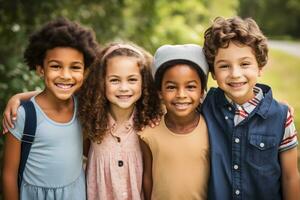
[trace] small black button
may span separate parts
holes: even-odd
[[[117,142],[120,143],[121,142],[121,138],[119,137],[115,137],[117,138]]]
[[[124,163],[122,162],[124,161],[120,160],[118,162],[118,166],[121,167],[122,167]]]

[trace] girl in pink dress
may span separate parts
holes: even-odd
[[[160,104],[158,96],[155,89],[151,71],[152,59],[151,55],[141,48],[131,44],[123,44],[119,43],[110,45],[102,51],[98,62],[92,67],[79,97],[79,117],[82,123],[83,132],[90,141],[87,166],[86,170],[87,178],[87,195],[89,200],[99,199],[104,200],[122,200],[131,199],[135,200],[144,199],[142,187],[143,162],[137,133],[153,119],[161,115]]]

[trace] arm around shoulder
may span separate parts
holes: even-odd
[[[20,106],[22,100],[27,100],[41,92],[39,91],[33,91],[29,92],[19,93],[12,96],[7,103],[3,115],[3,119],[2,123],[3,127],[3,133],[7,133],[9,128],[13,128],[14,127],[13,122],[14,121],[16,120],[18,107]]]
[[[18,171],[20,159],[21,143],[21,142],[10,133],[6,134],[6,135],[4,151],[3,168],[2,175],[3,186],[4,200],[18,200],[19,198],[18,183]]]

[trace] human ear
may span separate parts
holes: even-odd
[[[44,70],[42,66],[38,65],[36,67],[36,73],[39,77],[43,78],[44,76]]]

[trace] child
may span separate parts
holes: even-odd
[[[217,17],[212,26],[206,30],[204,50],[212,76],[216,80],[219,87],[210,90],[202,106],[204,116],[208,125],[211,153],[211,172],[209,184],[209,199],[295,199],[300,200],[299,192],[300,188],[297,164],[297,133],[291,116],[287,108],[273,99],[271,88],[265,85],[257,84],[257,80],[267,62],[267,41],[254,20],[248,18],[244,20],[238,17],[227,19]]]
[[[160,199],[164,200],[169,199],[175,200],[190,199],[206,199],[207,195],[207,186],[209,174],[209,147],[207,129],[204,118],[196,110],[204,93],[206,86],[208,67],[201,47],[193,44],[188,44],[184,45],[164,45],[157,50],[154,57],[154,62],[156,70],[155,75],[155,81],[161,98],[166,108],[166,113],[162,119],[159,126],[152,128],[146,128],[141,134],[142,139],[141,143],[144,159],[144,169],[143,186],[146,199]]]
[[[79,118],[81,119],[83,130],[87,135],[91,141],[88,157],[87,170],[87,192],[89,200],[97,199],[106,200],[121,200],[132,199],[136,200],[143,199],[142,186],[142,173],[143,169],[142,158],[137,131],[139,131],[153,119],[161,114],[160,107],[160,102],[155,89],[151,71],[152,57],[141,48],[134,45],[118,43],[111,45],[104,49],[100,60],[93,66],[80,94],[79,103]]]
[[[95,60],[98,47],[93,32],[82,27],[78,24],[65,19],[58,19],[48,23],[30,37],[29,43],[25,51],[24,56],[26,62],[31,70],[35,69],[45,82],[45,89],[29,100],[33,102],[36,112],[37,122],[36,135],[29,154],[23,175],[22,181],[18,192],[18,171],[20,160],[21,143],[24,126],[24,119],[25,115],[23,106],[18,109],[18,118],[15,122],[14,128],[9,128],[9,132],[6,136],[4,153],[3,182],[4,199],[8,200],[27,199],[33,200],[46,199],[66,199],[81,200],[86,199],[85,179],[82,167],[82,136],[80,126],[76,116],[77,102],[73,95],[81,86],[83,82],[85,69],[89,67]]]

